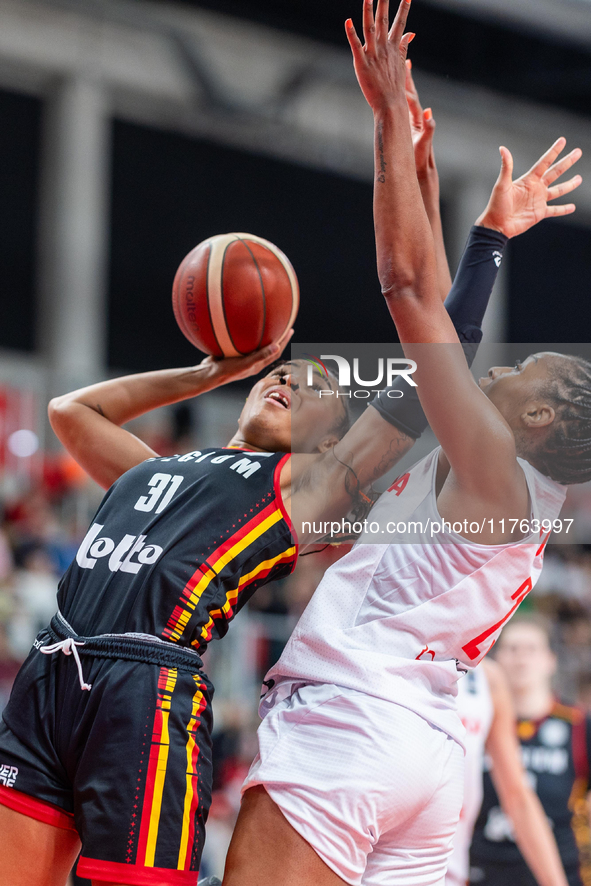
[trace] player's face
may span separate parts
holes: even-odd
[[[239,425],[242,437],[253,446],[269,451],[317,452],[326,450],[337,443],[337,438],[331,430],[336,426],[344,411],[343,403],[336,397],[336,382],[315,372],[310,386],[307,382],[307,363],[300,361],[289,361],[274,368],[269,374],[254,385],[240,416]]]
[[[503,669],[505,673],[512,691],[522,694],[523,692],[550,689],[552,677],[556,669],[556,659],[549,646],[547,637],[544,631],[534,624],[516,623],[506,627],[497,644],[496,659]]]
[[[530,411],[534,405],[539,406],[543,403],[542,387],[551,377],[552,364],[557,360],[565,359],[562,355],[551,352],[543,352],[531,355],[522,361],[517,360],[514,366],[496,366],[490,368],[486,377],[479,379],[478,384],[481,389],[500,411],[514,430],[523,425],[523,416]]]

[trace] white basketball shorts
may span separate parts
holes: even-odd
[[[276,704],[265,717],[258,729],[259,750],[243,786],[243,790],[262,784],[294,829],[309,843],[324,862],[346,882],[358,886],[442,886],[463,799],[463,749],[456,741],[407,708],[365,694],[333,685],[301,685],[292,695]]]

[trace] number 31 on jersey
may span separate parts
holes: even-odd
[[[157,514],[161,513],[169,504],[185,478],[181,475],[174,475],[163,473],[155,473],[148,482],[148,486],[151,487],[147,495],[143,495],[139,497],[133,508],[139,511],[148,512],[154,511]]]

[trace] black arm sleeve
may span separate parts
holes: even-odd
[[[482,334],[481,326],[502,259],[504,249],[507,239],[503,234],[484,227],[474,226],[471,231],[450,292],[445,302],[445,306],[454,324],[460,340],[464,345],[468,366],[472,365]],[[428,422],[420,404],[416,388],[398,385],[381,391],[370,405],[378,411],[385,420],[413,438],[418,438],[427,426]]]

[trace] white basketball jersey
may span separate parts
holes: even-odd
[[[370,512],[369,521],[413,521],[412,538],[389,533],[387,545],[358,542],[350,552],[328,570],[299,621],[278,663],[269,672],[265,683],[273,687],[260,708],[263,716],[275,699],[289,694],[294,683],[331,683],[358,690],[406,706],[463,743],[463,729],[456,712],[455,698],[459,673],[476,666],[495,641],[501,629],[536,582],[542,568],[543,550],[550,532],[533,532],[517,544],[489,545],[475,543],[448,529],[431,538],[432,521],[444,523],[437,510],[435,488],[439,447],[410,470],[402,482],[395,483]],[[559,513],[567,490],[520,459],[529,490],[531,506],[530,521],[553,520]]]
[[[465,678],[458,681],[457,712],[465,730],[464,804],[461,811],[459,824],[453,842],[453,851],[448,863],[446,886],[465,886],[469,876],[469,852],[474,826],[481,806],[483,794],[483,772],[485,743],[495,714],[487,677],[482,666],[467,673]]]

